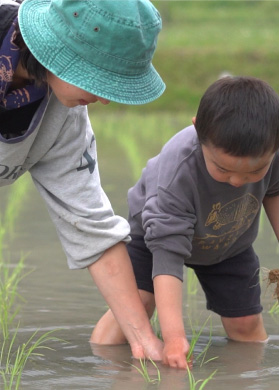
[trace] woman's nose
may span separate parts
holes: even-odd
[[[103,98],[97,96],[97,100],[104,105],[106,105],[110,103],[110,100]]]

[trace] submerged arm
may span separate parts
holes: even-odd
[[[110,307],[114,315],[127,339],[131,347],[134,358],[150,358],[153,360],[162,360],[162,344],[160,340],[156,338],[153,332],[145,309],[139,296],[129,256],[124,243],[121,242],[104,252],[100,259],[88,267],[90,274]]]

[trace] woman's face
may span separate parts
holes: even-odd
[[[91,103],[95,103],[98,101],[105,105],[109,104],[110,102],[109,100],[99,97],[81,89],[60,79],[52,73],[48,71],[47,81],[53,92],[61,103],[67,107],[75,107],[79,105],[87,105]]]

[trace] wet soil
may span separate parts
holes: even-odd
[[[271,284],[276,284],[275,290],[274,292],[274,296],[278,301],[279,303],[279,269],[271,269],[273,270],[269,270],[268,275],[268,287]]]

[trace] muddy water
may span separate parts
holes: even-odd
[[[93,326],[106,309],[105,303],[91,280],[87,271],[69,271],[54,229],[43,203],[30,181],[28,197],[23,199],[24,205],[16,221],[13,238],[10,242],[9,252],[13,263],[23,254],[27,254],[26,267],[33,272],[22,281],[20,292],[27,301],[21,306],[19,337],[21,342],[25,342],[36,328],[43,332],[57,328],[57,336],[63,338],[66,342],[49,343],[55,351],[46,350],[44,357],[39,357],[29,362],[22,377],[22,389],[35,390],[90,390],[109,389],[122,390],[154,388],[183,390],[189,388],[187,373],[181,371],[167,368],[159,364],[161,375],[161,382],[157,385],[147,384],[131,364],[139,364],[131,359],[130,349],[126,346],[104,347],[91,347],[88,341]],[[196,347],[195,356],[207,345],[212,330],[212,343],[205,360],[215,359],[205,363],[200,367],[198,363],[194,365],[193,373],[196,380],[206,378],[217,369],[215,376],[205,387],[209,390],[262,389],[277,390],[279,377],[279,315],[271,316],[268,311],[274,302],[272,297],[273,285],[266,289],[263,279],[263,299],[265,324],[270,337],[268,345],[235,343],[227,340],[217,315],[211,314],[212,325],[206,326]],[[105,138],[99,137],[99,156],[104,186],[117,212],[126,216],[126,190],[134,181],[122,147],[114,143],[112,152]],[[259,237],[255,245],[264,266],[269,269],[278,267],[278,245],[273,237],[267,221],[263,216]],[[205,309],[205,303],[202,291],[198,287],[198,292],[192,296],[188,294],[185,285],[184,298],[185,328],[191,336],[191,327],[188,320],[190,314],[193,326],[203,324],[210,314]],[[156,378],[156,370],[151,365],[148,370],[152,379]],[[3,198],[6,202],[9,197],[8,189],[4,189]]]

